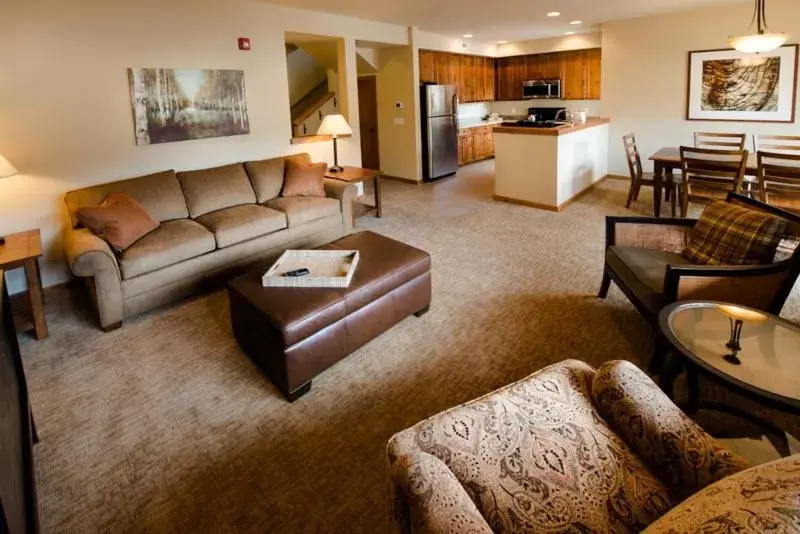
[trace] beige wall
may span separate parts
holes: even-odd
[[[419,136],[415,94],[417,85],[414,74],[414,57],[416,53],[412,46],[384,48],[379,50],[380,67],[377,79],[380,159],[382,170],[387,175],[414,180],[419,180],[417,140]],[[403,109],[395,109],[395,102],[402,102]]]
[[[0,49],[0,150],[22,174],[0,181],[0,234],[41,227],[45,246],[44,282],[49,285],[68,279],[60,236],[64,219],[63,194],[71,189],[165,169],[194,169],[248,159],[274,156],[300,150],[311,152],[316,159],[332,160],[331,143],[291,146],[288,83],[284,43],[284,31],[343,37],[341,47],[349,56],[343,59],[353,76],[345,76],[346,94],[342,95],[343,105],[357,101],[355,39],[395,44],[408,44],[408,33],[404,27],[238,0],[140,0],[136,2],[111,2],[104,0],[4,0]],[[126,69],[132,67],[242,69],[245,73],[251,131],[250,135],[146,146],[135,146]],[[357,106],[349,106],[355,135],[342,143],[342,162],[360,164]],[[251,52],[238,52],[236,38],[243,36],[252,38]],[[11,278],[12,290],[21,288],[20,276]]]
[[[602,34],[599,32],[581,34],[545,39],[540,39],[517,42],[510,43],[498,46],[498,56],[502,57],[533,54],[539,54],[559,51],[578,50],[593,48],[599,48],[602,44]]]
[[[498,47],[495,43],[457,38],[450,37],[421,31],[416,31],[416,44],[419,49],[442,51],[487,56],[492,57],[497,56],[498,51]]]
[[[663,145],[692,144],[694,131],[745,132],[800,134],[799,124],[776,124],[685,121],[688,51],[726,48],[728,35],[745,32],[752,15],[752,4],[745,3],[687,12],[608,23],[603,26],[603,97],[601,112],[612,119],[610,134],[610,173],[628,175],[620,138],[625,134],[635,132],[644,159]],[[800,35],[800,3],[796,0],[771,0],[768,4],[768,18],[772,30],[793,33],[795,43]]]

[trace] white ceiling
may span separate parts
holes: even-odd
[[[736,3],[753,0],[672,0],[336,0],[263,0],[269,3],[350,16],[364,19],[417,27],[421,30],[451,37],[461,37],[465,34],[473,34],[476,41],[494,41],[501,40],[516,41],[557,36],[567,31],[585,32],[594,30],[602,22],[631,18],[653,14],[688,10],[705,6]],[[546,13],[557,10],[563,14],[557,18],[547,18]],[[568,25],[571,20],[582,20],[584,24],[577,26]]]

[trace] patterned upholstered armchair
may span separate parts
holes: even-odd
[[[392,437],[387,450],[394,500],[394,522],[400,532],[450,533],[533,532],[563,533],[582,532],[708,532],[713,525],[723,524],[738,532],[761,532],[768,523],[781,532],[793,529],[800,506],[796,497],[800,488],[800,456],[750,470],[743,460],[716,442],[679,410],[643,372],[628,362],[610,362],[597,371],[579,361],[567,361],[543,370],[515,384],[431,418]]]

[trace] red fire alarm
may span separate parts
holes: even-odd
[[[249,51],[251,50],[251,46],[250,39],[248,38],[239,38],[238,40],[238,44],[239,50],[245,51]]]

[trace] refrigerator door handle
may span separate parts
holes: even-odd
[[[460,130],[460,119],[458,113],[458,109],[459,101],[458,96],[456,91],[453,96],[453,112],[456,118],[456,126],[457,130]]]

